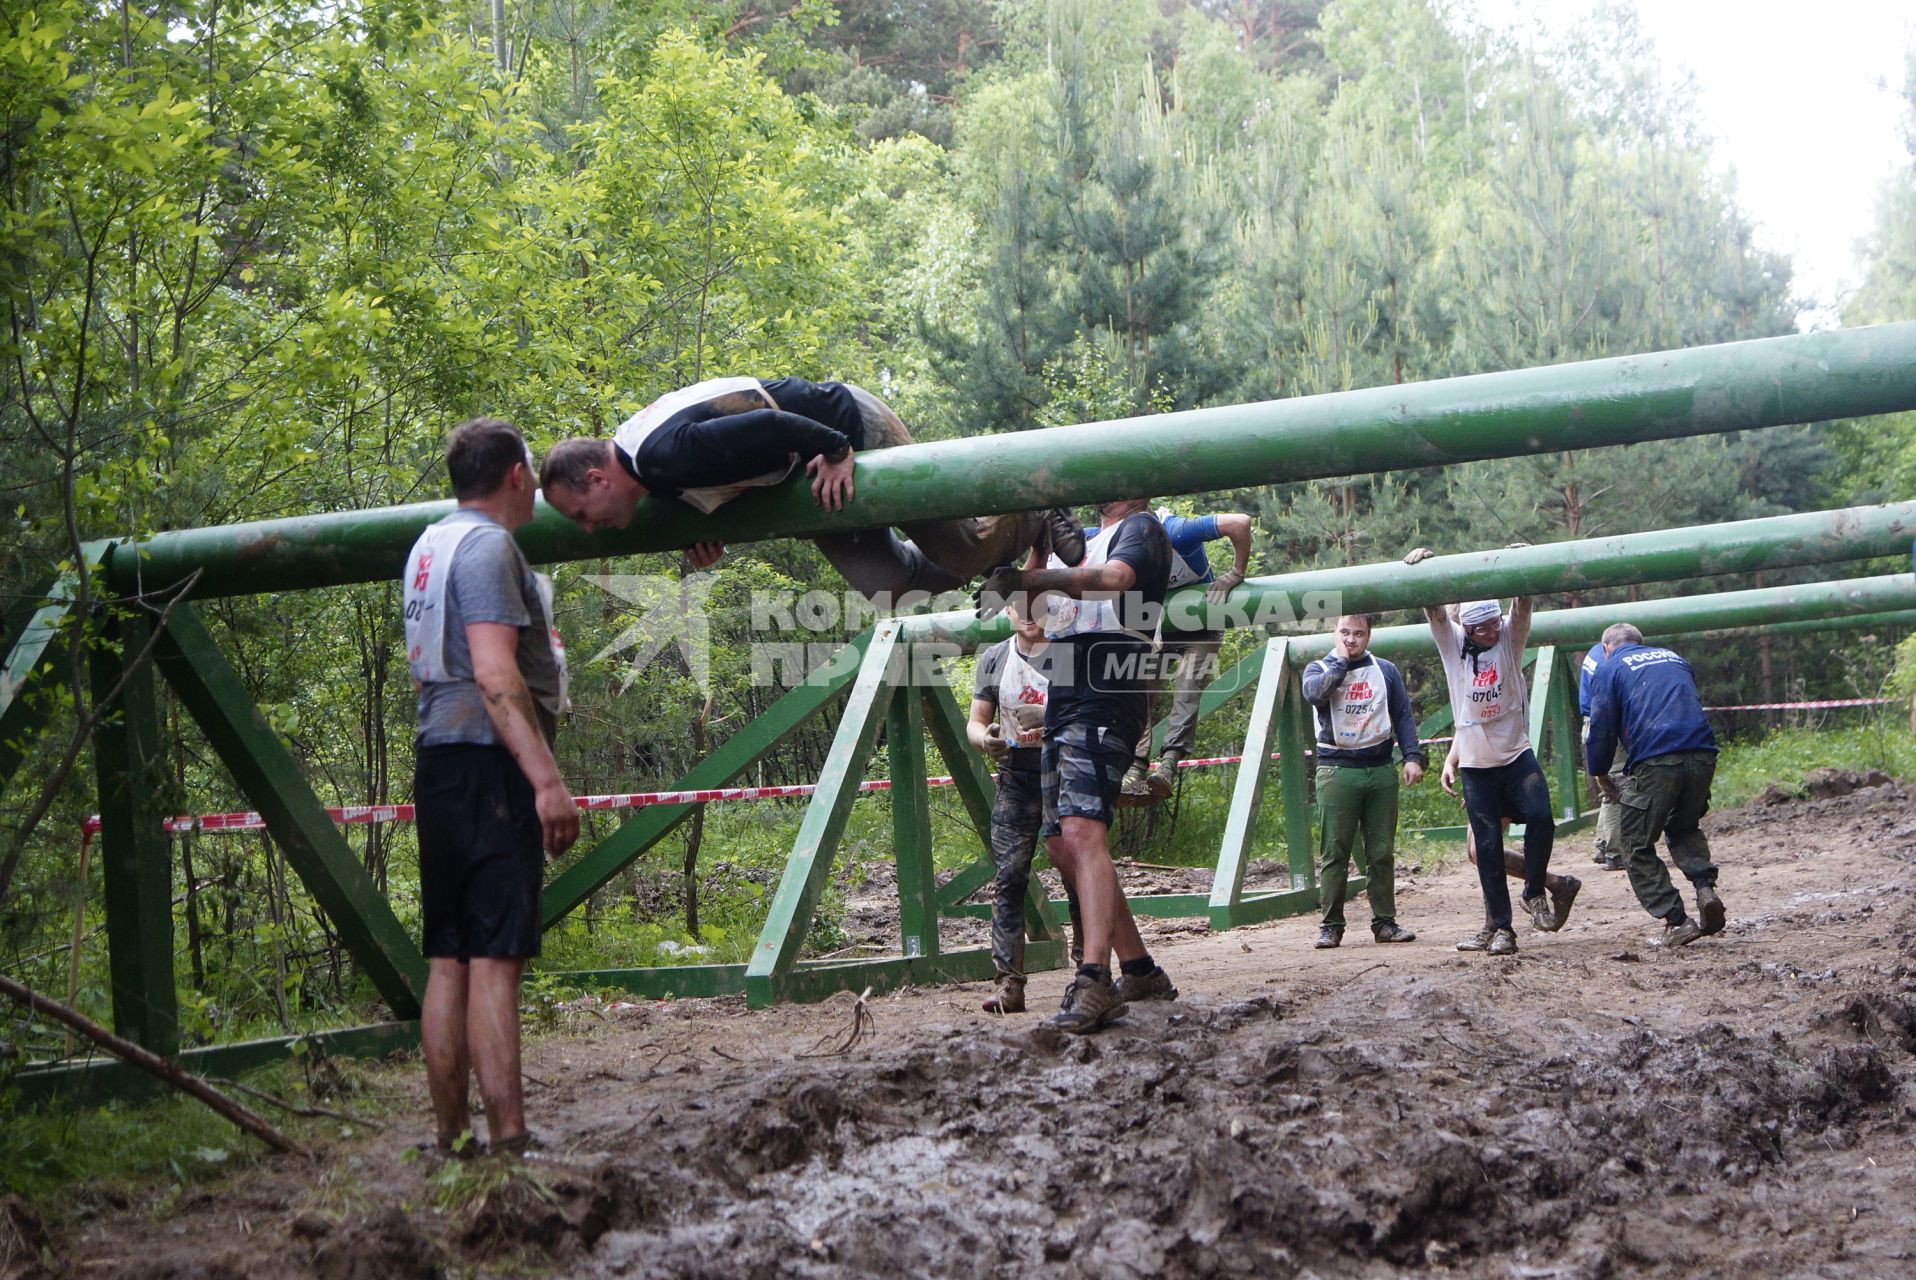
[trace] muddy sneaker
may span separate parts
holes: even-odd
[[[1145,785],[1152,798],[1153,803],[1160,802],[1168,798],[1173,792],[1173,771],[1175,767],[1175,758],[1167,758],[1167,760],[1151,766],[1144,779]]]
[[[1478,932],[1456,944],[1456,950],[1464,952],[1482,952],[1488,949],[1493,936],[1497,931],[1487,922]]]
[[[1415,941],[1416,934],[1393,921],[1376,921],[1371,925],[1374,941],[1381,944],[1406,943]]]
[[[1086,542],[1082,526],[1075,516],[1066,508],[1052,508],[1044,513],[1042,547],[1069,567],[1076,567],[1082,563],[1086,552]]]
[[[1685,921],[1672,925],[1667,925],[1657,944],[1664,948],[1673,948],[1685,946],[1703,936],[1703,929],[1695,919],[1686,917]]]
[[[1322,924],[1316,938],[1314,945],[1314,949],[1334,949],[1340,947],[1344,931],[1342,926],[1330,924]]]
[[[1701,936],[1711,936],[1722,931],[1726,923],[1726,910],[1713,885],[1701,885],[1696,887],[1696,897]]]
[[[1012,1014],[1025,1012],[1025,982],[1021,979],[1001,976],[995,993],[982,1002],[981,1011],[992,1014]]]
[[[1108,979],[1096,979],[1080,973],[1072,978],[1065,991],[1060,1010],[1050,1021],[1050,1025],[1068,1034],[1089,1034],[1106,1023],[1121,1017],[1128,1011],[1116,988]]]
[[[1625,861],[1622,855],[1613,853],[1605,855],[1600,861],[1604,869],[1610,871],[1625,871]]]
[[[1548,892],[1554,920],[1554,925],[1551,931],[1561,930],[1570,913],[1573,904],[1582,886],[1581,881],[1573,876],[1556,877],[1556,883],[1550,886]]]
[[[1505,956],[1515,954],[1518,949],[1515,933],[1512,929],[1505,928],[1494,930],[1486,949],[1488,954],[1494,956]]]
[[[1534,928],[1540,932],[1553,932],[1560,926],[1553,909],[1550,895],[1541,894],[1536,897],[1523,899],[1523,907],[1529,913]]]
[[[1155,966],[1151,973],[1140,975],[1120,974],[1117,984],[1118,998],[1124,1002],[1173,1001],[1177,999],[1178,991],[1162,966]]]

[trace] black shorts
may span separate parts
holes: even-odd
[[[420,746],[415,767],[414,798],[419,855],[423,954],[429,958],[525,959],[540,955],[544,841],[533,788],[505,746],[459,745]]]

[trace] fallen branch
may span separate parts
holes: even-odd
[[[229,1078],[217,1077],[206,1077],[207,1081],[233,1089],[289,1113],[309,1118],[330,1118],[383,1133],[385,1125],[350,1114],[318,1106],[303,1106],[289,1102],[270,1093]]]
[[[0,974],[0,993],[31,1009],[77,1031],[118,1058],[158,1078],[177,1091],[188,1094],[277,1151],[307,1156],[306,1150],[290,1140],[261,1117],[173,1063],[136,1044],[115,1035],[71,1008],[46,998],[10,978]]]

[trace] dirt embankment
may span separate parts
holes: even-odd
[[[1375,947],[1358,926],[1340,951],[1310,950],[1314,921],[1286,921],[1218,936],[1157,924],[1153,948],[1185,990],[1177,1004],[1145,1006],[1095,1039],[1069,1040],[1040,1025],[1064,976],[1034,978],[1038,1013],[989,1021],[975,1011],[982,987],[915,991],[873,1001],[876,1030],[843,1056],[802,1057],[847,1022],[848,1002],[752,1014],[726,1000],[628,1008],[586,1035],[543,1039],[529,1052],[530,1112],[565,1163],[547,1170],[555,1194],[494,1197],[480,1210],[429,1212],[420,1168],[397,1161],[402,1135],[336,1150],[321,1176],[279,1162],[268,1176],[197,1196],[161,1224],[126,1215],[43,1236],[58,1273],[109,1276],[407,1276],[542,1267],[577,1276],[1499,1276],[1907,1276],[1916,1273],[1916,1150],[1910,1143],[1916,1073],[1916,817],[1902,788],[1880,785],[1835,798],[1756,806],[1710,820],[1731,925],[1723,935],[1666,955],[1621,876],[1593,868],[1587,838],[1562,841],[1555,866],[1587,881],[1568,928],[1499,961],[1450,949],[1482,915],[1468,866],[1402,881],[1398,917],[1422,936],[1412,946]]]

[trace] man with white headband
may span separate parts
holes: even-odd
[[[1554,842],[1554,817],[1547,784],[1528,735],[1527,691],[1522,674],[1522,657],[1530,629],[1531,601],[1515,598],[1506,617],[1494,599],[1424,609],[1447,677],[1454,722],[1454,739],[1439,778],[1444,791],[1454,796],[1461,777],[1471,840],[1487,914],[1483,929],[1457,945],[1458,949],[1506,956],[1517,951],[1509,892],[1505,880],[1504,819],[1525,823],[1522,861],[1523,905],[1539,932],[1559,930],[1581,885],[1574,877],[1557,877],[1553,895],[1548,866]],[[1431,554],[1421,548],[1405,558],[1412,565]]]

